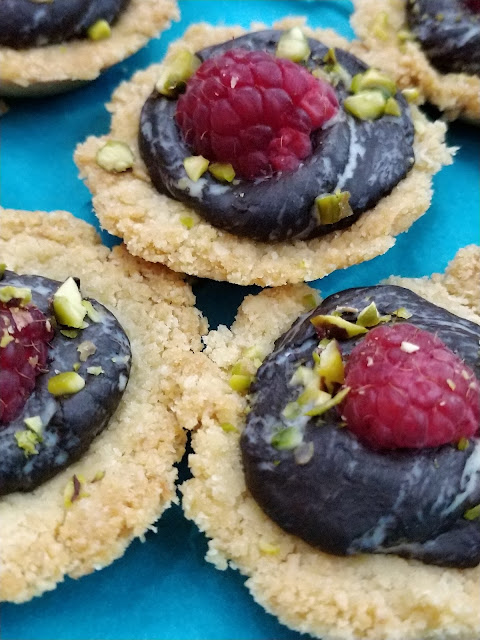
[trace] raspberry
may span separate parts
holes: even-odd
[[[480,0],[464,0],[465,5],[466,3],[467,8],[471,11],[475,13],[480,13]]]
[[[297,64],[261,51],[250,52],[240,49],[233,49],[220,56],[205,61],[188,82],[186,91],[178,100],[176,120],[188,145],[198,154],[212,161],[232,164],[237,175],[247,179],[270,175],[276,171],[294,171],[312,152],[310,134],[323,125],[335,115],[339,107],[335,92],[329,84],[312,76],[306,69]]]
[[[407,323],[375,328],[353,349],[345,369],[345,385],[351,388],[341,409],[342,417],[346,420],[348,428],[361,440],[375,449],[415,448],[434,447],[449,443],[457,443],[463,437],[468,438],[477,435],[480,419],[480,386],[473,371],[436,336]]]
[[[0,339],[4,346],[0,346],[0,424],[6,425],[18,415],[35,386],[35,377],[44,371],[48,354],[48,344],[54,335],[50,324],[45,315],[34,305],[28,305],[24,307],[17,307],[9,303],[0,303]]]

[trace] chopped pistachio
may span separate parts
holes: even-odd
[[[295,462],[299,465],[303,465],[307,464],[312,459],[314,452],[314,443],[310,441],[311,442],[302,442],[295,450],[294,454]]]
[[[373,327],[379,324],[380,320],[380,315],[376,306],[375,302],[372,302],[359,313],[357,319],[357,324],[363,327]]]
[[[199,67],[202,64],[199,58],[186,49],[178,50],[173,56],[171,56],[163,66],[160,76],[156,84],[156,90],[162,95],[169,97],[176,97],[180,91],[184,89],[186,83]]]
[[[371,28],[371,32],[373,36],[377,39],[384,40],[384,41],[389,39],[390,25],[388,15],[385,11],[381,11],[383,12],[378,13],[375,19],[372,24]]]
[[[78,372],[79,368],[80,370],[81,364],[80,362],[76,362],[75,364],[74,362],[72,369],[73,367],[73,371]]]
[[[208,170],[215,178],[221,181],[228,182],[232,182],[235,177],[235,172],[232,165],[229,163],[218,163],[216,162],[209,165]]]
[[[48,390],[53,396],[71,395],[81,391],[85,386],[85,381],[77,372],[64,372],[51,377],[48,381]]]
[[[375,90],[367,90],[365,91],[361,91],[351,96],[347,97],[344,101],[344,106],[346,110],[360,120],[373,120],[377,119],[383,115],[386,103],[385,97],[381,91]]]
[[[332,340],[327,346],[327,347],[320,352],[319,363],[316,370],[321,377],[324,378],[327,383],[327,387],[334,383],[343,384],[344,380],[344,367],[341,353],[336,340]]]
[[[14,436],[16,440],[18,447],[22,449],[26,457],[38,454],[36,447],[40,440],[38,435],[33,431],[29,429],[24,430],[15,432]]]
[[[13,336],[9,334],[5,329],[2,336],[0,340],[0,348],[5,348],[8,344],[14,340]]]
[[[480,518],[480,504],[477,505],[471,508],[466,511],[465,512],[463,517],[468,520],[471,521],[476,520]]]
[[[82,327],[84,318],[87,312],[85,308],[82,304],[82,299],[80,291],[77,284],[71,276],[65,281],[53,295],[53,309],[57,320],[59,324],[78,329]]]
[[[278,42],[276,49],[276,57],[288,59],[294,62],[305,62],[309,57],[311,52],[307,38],[300,27],[293,27],[293,28],[283,33]]]
[[[82,300],[82,306],[86,309],[88,318],[92,321],[92,322],[97,323],[101,321],[101,316],[99,312],[94,308],[92,303],[90,301],[86,300]]]
[[[87,367],[87,374],[98,376],[105,373],[105,372],[101,366],[90,366],[92,367]]]
[[[275,555],[279,553],[280,552],[280,548],[278,545],[274,545],[266,542],[261,541],[259,544],[259,548],[262,553],[269,555]]]
[[[382,92],[385,98],[388,98],[395,95],[397,91],[396,83],[387,75],[374,68],[370,68],[366,72],[355,75],[351,84],[351,89],[352,93],[356,94],[362,91],[371,90],[378,90]]]
[[[27,288],[22,288],[11,286],[7,286],[0,288],[0,302],[7,303],[13,300],[18,300],[21,306],[28,304],[32,298],[32,294],[31,289]]]
[[[323,58],[323,62],[328,65],[334,65],[338,63],[335,50],[334,48],[330,48],[327,52]]]
[[[294,420],[302,414],[302,409],[298,401],[294,401],[286,404],[282,412],[282,416],[287,420]]]
[[[79,354],[79,358],[81,362],[85,362],[88,358],[96,353],[96,347],[94,343],[90,341],[84,341],[77,347],[77,351]]]
[[[97,471],[91,481],[92,484],[101,480],[105,477],[106,472],[104,471]]]
[[[227,433],[238,433],[238,429],[232,424],[227,422],[225,423],[221,423],[220,426],[224,432],[225,431]]]
[[[302,301],[303,304],[307,309],[312,310],[316,308],[318,306],[319,302],[319,298],[318,294],[312,293],[303,296]]]
[[[318,315],[311,319],[312,324],[317,328],[325,328],[329,332],[336,334],[340,330],[339,332],[346,334],[347,337],[353,337],[367,333],[367,329],[357,324],[354,324],[340,317],[328,315]]]
[[[42,435],[43,423],[41,417],[37,415],[38,416],[29,417],[24,419],[24,422],[28,429],[34,432],[39,437],[43,436]]]
[[[384,114],[396,117],[400,117],[402,112],[399,104],[397,100],[392,97],[387,99],[385,106]]]
[[[184,215],[180,216],[180,222],[185,228],[189,230],[194,227],[195,223],[195,220],[193,216],[187,215]]]
[[[350,193],[346,191],[332,194],[328,194],[319,196],[315,199],[316,214],[320,224],[325,225],[333,224],[343,219],[353,215],[353,211],[349,203]]]
[[[72,477],[65,486],[63,495],[64,501],[64,505],[66,508],[70,508],[74,502],[84,497],[86,497],[89,495],[84,491],[83,487],[86,481],[83,475],[77,474],[79,475],[73,475]]]
[[[251,375],[237,374],[233,374],[230,378],[229,383],[230,387],[235,391],[242,393],[246,393],[250,387],[253,381],[253,377]]]
[[[72,339],[76,338],[78,336],[79,332],[78,330],[70,330],[62,329],[64,330],[60,330],[60,333],[66,337]]]
[[[402,90],[402,94],[407,101],[407,102],[411,103],[415,103],[419,100],[420,96],[420,91],[416,88],[407,88]]]
[[[463,437],[459,440],[459,441],[457,445],[457,449],[461,451],[464,451],[468,449],[469,445],[469,441],[467,438]]]
[[[319,416],[323,414],[335,406],[341,403],[350,391],[350,387],[345,387],[334,396],[330,400],[319,406],[314,408],[311,410],[306,412],[305,415],[310,416]]]
[[[132,151],[126,143],[118,140],[109,140],[99,149],[96,155],[96,162],[100,167],[109,172],[116,173],[120,173],[132,168],[134,164],[134,156]]]
[[[185,158],[183,162],[185,170],[189,178],[195,182],[199,180],[202,175],[206,172],[210,163],[205,157],[200,155],[198,156],[192,156]]]
[[[282,429],[278,431],[272,436],[271,441],[271,445],[275,448],[279,450],[291,450],[296,448],[302,441],[302,434],[297,428],[293,427],[288,427]]]
[[[4,276],[4,274],[6,270],[6,264],[4,263],[0,263],[0,281]]]
[[[405,307],[401,307],[391,313],[391,315],[393,315],[399,318],[407,320],[411,318],[413,314],[408,311]]]
[[[298,397],[297,402],[301,407],[312,406],[320,406],[327,402],[332,398],[331,394],[324,391],[319,388],[318,381],[316,380],[314,385],[309,385],[302,394]]]
[[[104,19],[99,19],[88,28],[87,33],[90,40],[96,41],[106,39],[111,36],[111,28],[109,23]]]

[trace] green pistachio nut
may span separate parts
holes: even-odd
[[[0,348],[4,348],[14,340],[13,336],[11,335],[4,329],[3,334],[0,340]]]
[[[96,158],[96,162],[100,167],[109,172],[116,173],[120,173],[132,168],[134,163],[134,156],[129,146],[124,142],[116,140],[110,140],[97,151]]]
[[[341,353],[336,340],[332,340],[320,353],[319,363],[317,366],[317,372],[327,383],[331,383],[343,384],[344,380],[344,367]]]
[[[71,277],[65,281],[53,295],[53,309],[57,320],[59,324],[78,329],[82,328],[84,319],[87,313],[87,309],[83,305],[80,291],[74,279]]]
[[[227,422],[225,423],[221,423],[220,426],[224,432],[229,433],[238,433],[238,429],[232,424]]]
[[[334,48],[330,48],[327,52],[323,58],[323,62],[327,65],[331,65],[332,66],[338,64],[338,59],[337,61],[336,53]]]
[[[271,441],[271,445],[275,448],[279,450],[290,450],[294,449],[301,444],[303,438],[301,432],[297,428],[293,427],[288,427],[278,431],[272,436]]]
[[[239,374],[232,374],[229,381],[229,384],[232,389],[240,393],[246,393],[249,389],[253,381],[253,377],[251,375]]]
[[[397,89],[396,83],[387,75],[374,68],[370,68],[366,72],[355,75],[352,80],[350,89],[352,93],[356,94],[362,91],[374,90],[378,90],[382,92],[386,98],[396,95]]]
[[[179,92],[183,90],[188,80],[200,66],[201,62],[199,58],[186,49],[182,49],[177,52],[164,64],[159,78],[156,84],[156,90],[162,95],[173,98],[177,96]]]
[[[340,333],[345,333],[348,338],[353,337],[367,333],[368,330],[366,328],[350,322],[338,316],[326,315],[318,315],[311,319],[312,324],[317,328],[325,328],[328,333],[328,329],[335,333],[338,329]]]
[[[185,158],[183,162],[185,170],[188,176],[192,181],[197,182],[200,178],[207,170],[210,163],[207,159],[200,155],[201,156],[192,156]]]
[[[363,327],[373,327],[379,324],[380,320],[380,315],[377,308],[375,302],[372,302],[359,313],[357,317],[357,324]]]
[[[91,375],[98,376],[105,373],[102,367],[100,366],[90,366],[92,367],[87,367],[87,374]]]
[[[307,38],[300,27],[295,27],[283,33],[278,42],[276,50],[276,56],[279,58],[283,58],[288,59],[294,62],[303,62],[307,60],[311,53]]]
[[[97,323],[101,321],[101,316],[99,312],[95,309],[90,301],[86,300],[82,300],[82,306],[86,309],[88,318],[92,321],[92,322]]]
[[[327,194],[319,196],[315,199],[315,210],[319,223],[323,225],[327,225],[334,224],[343,219],[353,215],[353,211],[349,203],[350,193],[345,191],[332,194]]]
[[[305,413],[305,415],[313,417],[322,415],[335,406],[341,403],[350,391],[350,387],[345,387],[334,396],[332,397],[324,403],[320,405]]]
[[[471,521],[475,520],[480,519],[480,504],[479,504],[464,512],[464,518],[467,520]]]
[[[365,90],[348,97],[344,101],[344,108],[352,115],[361,120],[374,120],[380,118],[384,113],[386,102],[386,100],[382,92],[378,90]]]
[[[85,386],[85,381],[77,372],[71,371],[73,372],[66,372],[55,375],[48,380],[48,390],[53,396],[72,395],[82,390]]]
[[[24,419],[24,422],[28,429],[34,432],[37,436],[41,438],[43,426],[43,423],[41,417],[37,415],[38,416],[29,417]]]
[[[208,168],[208,171],[218,180],[223,182],[227,182],[231,183],[235,177],[235,172],[233,166],[229,163],[211,163]]]
[[[392,312],[392,316],[393,315],[399,318],[407,320],[411,318],[413,314],[406,309],[405,307],[402,307]]]
[[[111,36],[111,28],[109,23],[104,19],[99,19],[88,28],[87,33],[89,39],[95,41],[106,39]]]
[[[192,229],[195,225],[195,219],[193,216],[187,215],[183,215],[181,216],[180,217],[180,223],[188,230]]]
[[[38,454],[36,446],[39,442],[39,438],[37,434],[31,430],[28,429],[24,430],[15,432],[14,436],[17,442],[17,446],[23,450],[26,457]]]
[[[32,294],[31,289],[27,288],[23,288],[11,286],[7,286],[0,288],[0,302],[7,303],[13,300],[18,300],[21,306],[28,304],[32,298]]]
[[[407,102],[412,103],[416,103],[419,101],[420,97],[420,92],[417,88],[413,87],[409,88],[407,88],[402,90],[402,94],[407,101]]]
[[[385,106],[384,114],[397,117],[400,117],[402,112],[400,106],[398,102],[395,98],[391,97],[387,99]]]
[[[0,280],[2,279],[6,270],[6,264],[4,263],[0,263]]]

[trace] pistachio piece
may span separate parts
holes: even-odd
[[[383,40],[385,41],[389,39],[390,31],[390,25],[388,15],[385,11],[381,11],[376,17],[372,24],[371,28],[371,32],[373,36],[377,39]]]
[[[85,362],[88,358],[96,353],[96,347],[94,343],[90,341],[83,341],[77,348],[77,352],[79,353],[79,357],[81,362]]]
[[[343,384],[344,380],[344,367],[341,353],[338,344],[336,340],[332,340],[320,353],[319,363],[316,368],[318,373],[327,383],[327,387],[333,384]]]
[[[472,521],[480,518],[480,504],[479,504],[464,512],[464,518],[470,521]]]
[[[87,374],[98,376],[105,373],[102,367],[100,366],[90,366],[92,367],[87,367]]]
[[[86,482],[85,477],[79,474],[77,475],[73,475],[66,485],[64,491],[63,495],[64,499],[64,506],[69,509],[75,501],[83,497],[88,497],[88,494],[84,491],[83,487]]]
[[[79,332],[78,330],[66,330],[64,329],[59,332],[64,336],[70,339],[73,339],[77,337]]]
[[[85,386],[85,381],[78,373],[71,371],[73,372],[66,372],[55,375],[48,380],[48,390],[53,396],[72,395],[82,390]]]
[[[175,53],[164,65],[159,78],[156,84],[156,90],[162,95],[169,97],[176,97],[181,90],[183,90],[188,80],[200,66],[201,62],[199,58],[186,49],[182,49]]]
[[[402,94],[407,101],[407,102],[412,103],[417,103],[420,97],[420,93],[418,89],[416,88],[407,88],[402,90]]]
[[[38,454],[36,446],[39,442],[39,437],[34,431],[28,429],[24,430],[15,432],[14,436],[17,443],[17,446],[23,450],[26,457]]]
[[[413,314],[408,311],[405,307],[402,307],[392,312],[391,315],[393,315],[399,318],[407,320],[411,318]]]
[[[457,445],[457,449],[461,451],[464,451],[468,449],[469,445],[469,441],[467,438],[463,437],[459,440],[459,441]]]
[[[96,155],[96,162],[100,167],[109,172],[118,173],[123,172],[133,167],[134,161],[134,156],[129,146],[124,142],[117,140],[108,140],[98,151]]]
[[[192,229],[195,225],[195,220],[193,216],[187,215],[182,215],[184,216],[180,216],[180,223],[188,230]]]
[[[294,457],[296,464],[301,465],[306,465],[312,459],[314,452],[314,443],[310,441],[311,442],[303,442],[296,448],[294,453]]]
[[[319,295],[315,293],[310,293],[312,294],[307,294],[302,297],[302,302],[305,307],[310,310],[314,309],[318,306],[319,302]]]
[[[88,28],[87,33],[89,39],[95,41],[106,39],[110,37],[111,33],[111,28],[109,23],[104,19],[99,19]]]
[[[41,438],[43,426],[43,423],[41,417],[37,415],[38,416],[29,417],[24,419],[24,422],[28,429],[32,431],[36,434]]]
[[[198,156],[192,156],[185,158],[183,162],[185,170],[189,178],[195,182],[197,182],[200,178],[207,170],[210,163],[207,159],[200,155]]]
[[[322,415],[329,410],[335,406],[341,403],[350,391],[350,387],[345,387],[329,400],[319,406],[314,408],[311,410],[306,412],[304,415],[314,417]]]
[[[208,168],[208,171],[217,179],[224,182],[232,182],[235,177],[235,172],[232,165],[229,163],[211,163]]]
[[[0,348],[5,348],[8,344],[14,340],[13,336],[9,334],[5,329],[2,336],[0,340]]]
[[[318,315],[311,319],[312,324],[318,329],[322,328],[326,330],[327,335],[350,338],[367,333],[367,329],[357,324],[352,323],[338,316],[326,315]]]
[[[274,545],[266,542],[261,541],[259,544],[259,550],[263,553],[269,555],[276,555],[280,552],[280,548],[278,545]]]
[[[401,117],[401,109],[399,104],[397,100],[392,97],[391,97],[387,99],[385,106],[384,113],[385,115],[389,115],[397,117]]]
[[[350,194],[348,191],[331,194],[327,194],[319,196],[315,199],[316,213],[319,223],[323,225],[333,224],[342,219],[349,217],[353,215],[353,211],[349,204]]]
[[[87,313],[87,315],[92,322],[97,323],[101,321],[101,316],[99,312],[95,309],[90,301],[86,300],[82,300],[82,306],[86,309]]]
[[[344,108],[350,113],[360,120],[374,120],[382,116],[384,113],[386,102],[385,98],[382,92],[377,90],[366,90],[347,97],[344,101]]]
[[[278,42],[276,50],[276,56],[280,58],[285,58],[295,62],[301,62],[305,61],[309,58],[311,51],[306,37],[300,27],[295,27],[283,33]]]
[[[86,309],[82,304],[82,299],[80,291],[77,284],[71,276],[65,281],[53,295],[53,309],[57,320],[60,324],[77,329],[82,328],[84,318],[87,313]]]
[[[378,90],[382,92],[386,98],[396,95],[397,89],[396,83],[387,75],[374,68],[370,68],[366,72],[355,75],[352,81],[350,89],[352,93],[356,94],[362,91],[371,90]]]
[[[373,327],[379,324],[380,320],[380,315],[377,308],[375,302],[372,302],[359,313],[357,319],[357,324],[363,327]]]
[[[238,429],[233,424],[229,423],[221,423],[220,426],[224,432],[229,433],[238,433]]]
[[[253,381],[253,377],[251,375],[239,374],[234,374],[230,378],[229,383],[230,387],[235,391],[242,393],[246,393],[250,387]]]
[[[28,304],[32,298],[32,294],[31,289],[27,288],[22,288],[11,286],[7,286],[0,288],[0,302],[7,303],[13,300],[18,300],[21,306]]]
[[[4,276],[4,274],[6,270],[6,264],[4,263],[0,263],[0,281]]]
[[[303,440],[302,435],[298,429],[294,427],[288,427],[280,430],[275,433],[272,437],[270,442],[273,447],[279,450],[290,450],[294,449],[301,444],[302,440]]]

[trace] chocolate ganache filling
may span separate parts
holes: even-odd
[[[414,164],[413,141],[414,131],[407,103],[401,94],[396,92],[393,97],[397,115],[385,114],[375,119],[362,119],[351,114],[344,106],[344,102],[350,95],[350,78],[367,71],[366,65],[352,55],[339,49],[332,51],[316,40],[307,39],[310,54],[303,64],[309,71],[326,72],[331,68],[332,53],[336,64],[344,72],[336,80],[336,92],[340,107],[336,116],[311,134],[312,152],[294,172],[281,171],[269,176],[252,180],[236,179],[230,184],[221,183],[207,171],[195,182],[186,175],[184,160],[192,155],[192,150],[186,142],[175,118],[178,100],[161,94],[155,89],[146,102],[141,113],[139,139],[140,151],[156,190],[194,207],[212,225],[236,235],[269,242],[293,239],[307,239],[323,235],[349,226],[387,194],[403,179]],[[251,34],[200,51],[196,54],[201,62],[220,56],[231,50],[264,51],[274,55],[283,32],[270,30]],[[321,194],[349,193],[350,215],[327,223],[317,215],[315,201]]]
[[[0,45],[18,49],[61,43],[74,39],[87,37],[89,28],[100,20],[113,24],[127,5],[130,0],[0,0]]]
[[[476,0],[407,0],[407,13],[409,26],[420,42],[423,50],[434,66],[442,72],[463,72],[469,74],[480,75],[480,3]]]
[[[131,363],[131,352],[128,338],[115,317],[96,300],[84,299],[92,318],[86,315],[83,329],[73,330],[56,322],[52,307],[52,298],[62,283],[39,276],[19,275],[6,270],[0,285],[0,293],[13,286],[31,292],[33,308],[40,310],[48,319],[46,323],[53,336],[49,343],[45,367],[36,378],[34,387],[20,411],[16,411],[14,417],[5,424],[0,421],[0,496],[16,491],[30,491],[78,459],[87,449],[93,440],[108,424],[120,401],[128,381]],[[51,381],[67,371],[74,378],[78,389],[63,393],[61,388],[54,389]],[[0,400],[5,404],[15,391],[9,383],[7,368],[4,364],[0,386],[3,396]],[[0,349],[8,349],[11,338],[7,327],[1,336]],[[22,328],[22,306],[13,311],[21,319],[16,328]],[[23,310],[28,314],[29,304]]]
[[[319,339],[310,319],[319,314],[328,315],[341,308],[343,318],[355,323],[358,311],[374,301],[380,314],[392,314],[400,307],[409,311],[409,323],[435,334],[474,371],[476,379],[480,378],[479,338],[480,327],[428,302],[405,288],[385,285],[344,291],[329,297],[314,311],[298,319],[287,333],[277,340],[274,349],[257,372],[257,379],[251,389],[252,406],[240,441],[248,489],[267,515],[286,531],[331,554],[346,555],[361,553],[395,554],[442,566],[464,568],[480,564],[480,435],[459,446],[455,443],[432,448],[381,451],[365,446],[346,427],[336,407],[317,418],[303,416],[292,421],[286,420],[284,411],[287,404],[299,398],[299,386],[292,383],[292,377],[300,365],[313,366],[312,356]],[[278,429],[291,425],[300,435],[294,447],[280,447],[274,436]],[[338,337],[344,361],[364,336],[343,339]],[[399,316],[392,315],[396,322],[404,322]]]

